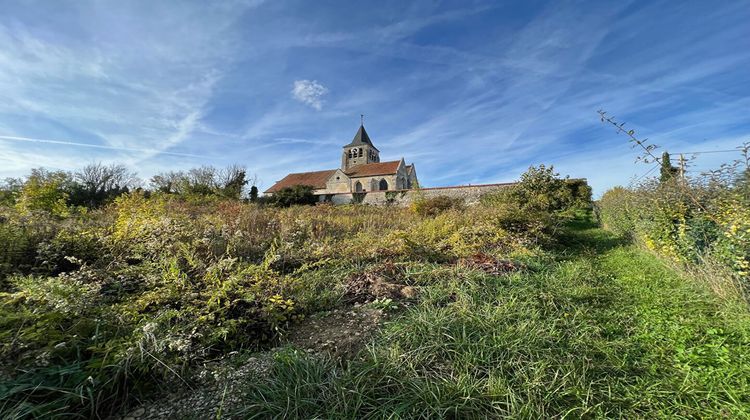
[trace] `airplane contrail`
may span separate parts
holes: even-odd
[[[43,139],[0,135],[0,140],[16,141],[36,143],[52,144],[65,145],[79,147],[85,147],[102,149],[151,153],[187,157],[203,158],[206,157],[192,154],[173,152],[162,151],[155,149],[134,148],[113,146],[91,144],[59,140]]]

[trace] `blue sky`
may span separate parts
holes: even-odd
[[[23,175],[36,166],[69,170],[93,161],[125,163],[145,178],[164,170],[241,163],[267,187],[287,173],[338,167],[342,146],[352,140],[363,112],[367,129],[383,160],[404,158],[415,164],[423,186],[512,181],[531,164],[553,164],[564,175],[588,178],[597,193],[647,172],[623,137],[598,121],[597,109],[607,110],[643,136],[673,152],[731,149],[750,138],[750,6],[746,1],[543,2],[265,1],[0,1],[0,177]],[[693,163],[695,172],[735,157],[719,153],[703,155]]]

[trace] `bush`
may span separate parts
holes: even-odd
[[[306,185],[296,185],[292,187],[285,188],[273,194],[273,195],[269,200],[270,203],[279,207],[288,207],[294,205],[313,205],[318,201],[317,197],[313,194],[314,187]]]
[[[591,189],[583,179],[560,178],[552,166],[541,165],[537,167],[532,166],[523,174],[517,183],[482,197],[482,202],[488,205],[510,203],[516,203],[523,211],[552,213],[569,211],[579,209],[591,209]]]
[[[435,216],[443,212],[451,209],[455,209],[459,210],[464,208],[465,204],[463,199],[446,196],[438,196],[431,198],[419,198],[412,203],[410,207],[415,213],[424,216]]]
[[[422,201],[415,211],[395,206],[293,206],[291,198],[282,209],[213,196],[134,192],[121,195],[99,210],[55,215],[37,210],[22,214],[13,208],[5,208],[0,224],[0,274],[5,278],[0,293],[0,367],[9,372],[0,384],[0,410],[28,408],[29,416],[48,417],[55,411],[107,418],[133,398],[143,398],[193,368],[228,351],[269,347],[289,323],[313,312],[331,309],[343,299],[346,279],[372,265],[451,264],[478,253],[496,256],[530,253],[548,238],[551,218],[540,212],[528,212],[513,204],[465,207],[460,200],[443,197]],[[311,197],[311,189],[292,190],[288,197]]]
[[[22,187],[16,203],[16,208],[23,213],[28,214],[34,211],[45,211],[56,216],[62,217],[68,214],[67,200],[69,195],[66,188],[70,181],[70,176],[64,172],[48,172],[44,170],[33,170],[31,174]]]
[[[750,272],[750,207],[739,186],[715,184],[706,185],[673,179],[667,179],[659,182],[655,180],[630,188],[617,187],[607,191],[597,203],[597,211],[603,225],[614,232],[636,239],[649,248],[679,263],[710,267],[718,264],[729,267],[743,283],[747,283],[746,279]]]
[[[603,226],[619,235],[632,237],[635,232],[635,222],[636,218],[635,214],[634,201],[632,196],[633,192],[623,187],[618,186],[605,192],[597,203],[596,209],[599,219]]]

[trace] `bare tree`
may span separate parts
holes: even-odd
[[[153,190],[155,190],[170,194],[175,193],[182,193],[181,189],[186,183],[186,176],[184,172],[178,171],[179,172],[170,171],[154,175],[150,180],[150,185]]]
[[[186,172],[168,172],[157,174],[151,178],[150,183],[152,189],[168,193],[209,195],[213,194],[233,198],[241,198],[244,186],[248,183],[246,179],[246,171],[244,167],[233,163],[225,168],[219,169],[212,166],[204,166],[190,169]]]
[[[124,165],[120,164],[115,164],[105,165],[101,163],[92,163],[85,166],[73,174],[73,185],[69,200],[73,205],[84,205],[90,207],[96,207],[103,204],[117,196],[134,188],[138,187],[141,183],[140,179]]]
[[[243,188],[249,182],[246,178],[246,171],[245,167],[236,164],[232,164],[219,171],[216,178],[216,186],[219,194],[226,197],[239,199],[242,195]]]

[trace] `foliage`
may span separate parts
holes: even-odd
[[[592,188],[590,187],[585,179],[575,179],[565,178],[566,187],[570,190],[572,201],[567,205],[571,208],[578,209],[591,209],[592,203]]]
[[[633,213],[637,210],[632,207],[634,201],[632,196],[634,192],[621,186],[617,186],[605,192],[597,203],[598,216],[603,226],[608,229],[619,235],[631,237],[635,232],[635,223],[638,216]]]
[[[317,197],[313,194],[314,188],[313,186],[305,185],[296,185],[294,186],[285,188],[275,192],[269,200],[271,204],[281,207],[288,207],[294,205],[314,205],[317,201]]]
[[[148,193],[138,191],[122,194],[98,210],[58,213],[21,211],[5,207],[0,229],[0,370],[7,380],[0,389],[0,411],[45,418],[56,412],[105,418],[133,399],[144,398],[171,381],[181,381],[190,370],[219,355],[240,349],[259,348],[272,344],[291,322],[314,312],[329,310],[341,304],[346,278],[370,266],[390,262],[404,264],[431,262],[450,264],[476,253],[491,255],[532,254],[552,241],[549,218],[505,206],[449,207],[434,217],[393,206],[293,206],[278,208],[211,195]],[[295,192],[291,197],[309,197],[310,189]]]
[[[647,179],[628,188],[617,187],[605,193],[597,204],[599,216],[605,226],[620,235],[627,235],[641,242],[647,247],[691,270],[696,269],[706,273],[715,290],[723,295],[729,290],[735,294],[746,295],[750,283],[750,197],[747,193],[747,176],[750,165],[750,142],[736,148],[742,157],[715,170],[696,175],[676,177],[678,170],[671,166],[669,154],[665,151],[659,160],[652,154],[656,146],[637,139],[633,130],[628,130],[627,135],[646,152],[643,160],[652,164],[659,162],[661,171],[658,179]],[[610,118],[602,114],[603,120],[612,123],[621,131],[622,124],[617,124]]]
[[[463,199],[458,197],[451,197],[443,195],[430,198],[420,197],[413,201],[410,207],[412,211],[422,216],[435,216],[450,209],[455,209],[460,210],[465,207]]]
[[[123,164],[104,165],[100,163],[92,163],[75,172],[73,176],[73,182],[70,189],[68,200],[68,205],[96,208],[110,202],[118,196],[125,193],[139,185],[139,181],[134,173],[130,172]]]
[[[678,169],[672,166],[670,156],[668,152],[664,151],[662,154],[660,162],[660,182],[665,183],[675,179]]]
[[[152,177],[150,181],[152,189],[169,194],[194,195],[200,196],[215,195],[222,197],[240,199],[244,187],[248,182],[245,168],[238,165],[231,165],[222,169],[218,169],[212,166],[202,166],[198,168],[193,168],[185,172],[181,171],[176,172],[172,171],[158,174]]]
[[[4,206],[9,207],[15,205],[17,198],[21,191],[23,184],[23,180],[15,178],[6,178],[0,185],[0,207]]]
[[[745,359],[750,356],[750,317],[745,308],[725,305],[680,277],[648,253],[634,246],[624,246],[611,234],[581,223],[565,232],[565,251],[552,260],[536,260],[537,269],[496,276],[473,270],[457,270],[446,276],[433,269],[421,277],[422,301],[385,325],[382,332],[357,359],[344,363],[291,348],[276,354],[270,378],[246,384],[237,417],[262,418],[541,418],[631,418],[716,417],[744,418],[750,415],[750,389]]]
[[[482,200],[485,204],[496,205],[506,205],[510,204],[517,205],[521,211],[547,214],[569,212],[582,209],[591,209],[591,189],[585,179],[560,178],[552,166],[539,165],[538,167],[531,166],[520,178],[519,182],[495,192],[483,195]]]
[[[21,190],[16,203],[16,207],[21,213],[28,214],[34,211],[45,211],[56,216],[62,217],[67,215],[69,211],[67,204],[68,196],[69,198],[68,186],[71,180],[70,175],[62,171],[50,172],[43,169],[33,169],[31,174],[25,182]]]

